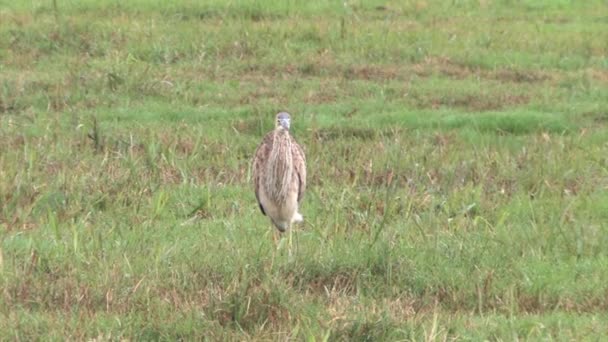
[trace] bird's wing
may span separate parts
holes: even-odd
[[[269,157],[273,142],[273,137],[274,132],[270,132],[265,135],[257,149],[254,155],[253,166],[253,179],[256,198],[258,202],[261,212],[266,215],[265,211],[260,201],[259,192],[260,188],[260,184],[262,181],[262,175],[265,171],[263,166],[267,161]]]
[[[306,160],[304,152],[301,146],[297,143],[292,136],[292,144],[291,142],[292,149],[292,153],[295,169],[299,180],[298,187],[298,202],[302,201],[306,187]]]

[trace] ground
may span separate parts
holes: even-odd
[[[218,1],[12,1],[0,0],[0,338],[4,340],[62,339],[81,340],[287,340],[502,340],[525,339],[595,340],[608,334],[608,45],[608,9],[605,1],[481,1]],[[273,228],[259,211],[250,178],[250,160],[263,134],[272,128],[274,115],[282,109],[291,112],[294,135],[307,151],[309,181],[302,207],[305,222],[294,229],[294,258],[273,244]]]

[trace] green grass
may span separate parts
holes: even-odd
[[[608,21],[606,1],[281,1],[172,1],[48,1],[0,2],[0,339],[143,340],[455,340],[596,340],[608,333],[608,136]],[[273,244],[273,230],[256,205],[250,178],[250,158],[278,110],[292,112],[294,134],[306,149],[310,185],[301,209],[306,222],[294,230],[294,258]]]

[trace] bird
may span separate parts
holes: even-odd
[[[303,221],[303,216],[299,212],[299,205],[303,198],[306,188],[306,162],[304,150],[290,133],[291,117],[288,112],[279,112],[275,118],[275,128],[264,136],[254,155],[253,164],[253,180],[256,198],[262,214],[268,216],[272,224],[282,233],[289,230],[289,241],[291,254],[291,224]]]

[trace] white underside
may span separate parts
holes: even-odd
[[[295,212],[295,213],[292,218],[292,223],[298,223],[303,222],[303,217],[299,212]]]
[[[259,195],[259,199],[266,214],[280,231],[284,231],[290,228],[291,224],[301,222],[303,221],[303,217],[298,211],[297,192],[289,193],[285,202],[283,205],[278,206],[271,201],[264,190],[260,188]]]

